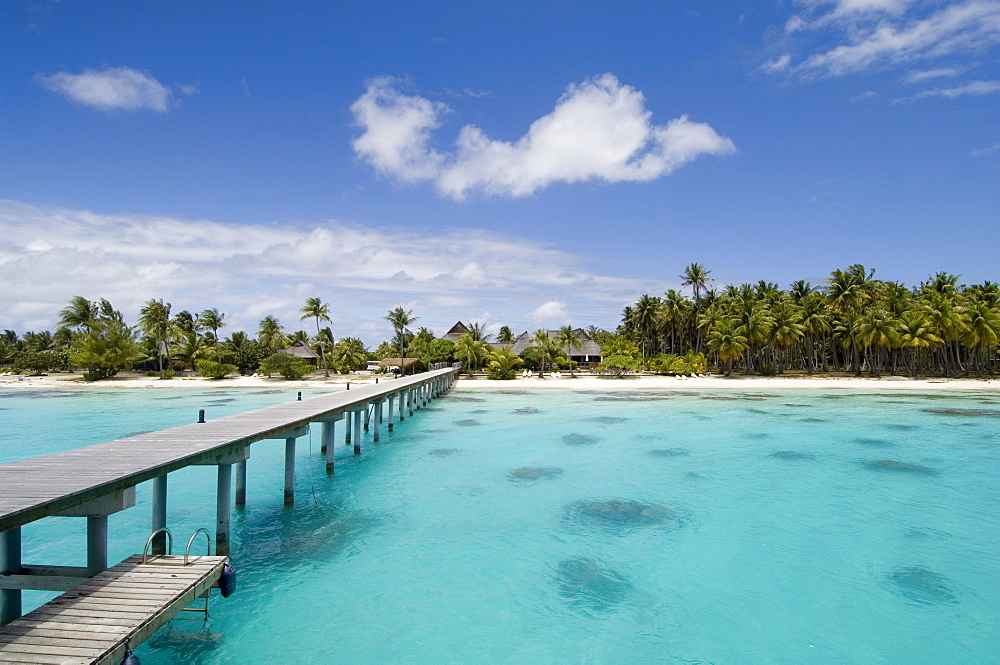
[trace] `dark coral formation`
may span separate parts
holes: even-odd
[[[919,603],[928,604],[954,603],[958,601],[957,596],[948,584],[949,580],[944,576],[936,572],[920,566],[915,566],[896,570],[887,577],[893,584],[896,591],[906,597]]]
[[[574,557],[560,562],[557,566],[555,575],[560,594],[573,606],[594,610],[606,610],[627,601],[634,588],[627,578],[620,573],[607,567],[600,561],[586,557]]]
[[[888,459],[872,460],[863,463],[866,467],[873,470],[899,472],[926,475],[933,475],[939,473],[935,469],[921,465],[904,462]]]
[[[563,473],[563,469],[559,467],[520,467],[510,471],[509,475],[512,480],[519,481],[531,481],[555,477]]]
[[[567,513],[606,524],[625,526],[637,526],[658,525],[672,523],[678,521],[678,516],[676,512],[666,507],[627,499],[613,499],[609,500],[580,500],[567,505]]]

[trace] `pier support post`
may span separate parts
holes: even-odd
[[[151,528],[153,532],[166,528],[167,522],[166,518],[167,508],[167,484],[168,474],[164,474],[153,479],[152,486],[152,511]],[[166,554],[166,534],[162,533],[155,536],[151,547],[153,555],[161,555]]]
[[[380,426],[382,418],[382,413],[383,403],[381,398],[374,404],[374,423],[373,442],[379,442]]]
[[[22,566],[21,557],[21,527],[16,527],[0,533],[0,574],[20,574]],[[10,589],[2,588],[0,592],[0,626],[6,625],[20,617],[22,612],[22,593],[20,589]]]
[[[236,483],[234,504],[238,506],[242,506],[246,504],[247,474],[247,460],[242,460],[236,463]]]
[[[92,577],[106,570],[108,557],[107,547],[108,533],[108,515],[88,515],[87,520],[87,575]]]
[[[230,549],[230,511],[232,479],[232,464],[219,464],[217,479],[217,513],[216,536],[216,556],[228,556]]]
[[[412,417],[414,412],[414,390],[411,388],[407,390],[408,400],[407,398],[408,404],[408,412],[410,417]]]
[[[335,420],[329,420],[322,423],[321,437],[322,445],[326,454],[326,472],[331,475],[335,473],[334,460],[335,447],[334,443],[335,429]]]
[[[361,441],[362,411],[359,410],[354,412],[354,444],[353,451],[355,455],[361,455]],[[366,407],[364,411],[367,411]]]
[[[393,424],[394,426],[393,417],[394,411],[393,411],[395,396],[395,394],[390,394],[388,397],[388,419],[387,428],[389,432],[393,432]]]
[[[294,506],[294,476],[296,439],[293,437],[285,439],[285,463],[284,486],[284,505],[289,506]]]
[[[363,431],[368,433],[370,426],[370,420],[371,418],[369,409],[366,403],[364,411],[364,422]]]

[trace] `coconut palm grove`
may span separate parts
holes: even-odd
[[[56,316],[53,331],[4,331],[0,341],[0,364],[18,374],[82,370],[87,381],[106,379],[124,372],[141,372],[167,380],[182,371],[220,379],[233,374],[273,374],[296,379],[314,372],[350,373],[367,367],[369,362],[395,358],[374,371],[387,371],[393,366],[414,372],[439,362],[460,362],[467,372],[484,371],[490,379],[513,379],[518,371],[586,370],[614,376],[646,372],[666,374],[739,373],[744,375],[823,374],[929,377],[993,376],[1000,360],[1000,286],[993,282],[963,285],[958,275],[940,271],[914,286],[879,279],[875,270],[859,264],[834,270],[822,285],[799,280],[785,288],[768,281],[717,286],[704,264],[691,263],[680,276],[690,293],[672,289],[660,295],[645,294],[622,310],[620,325],[612,332],[595,326],[526,332],[528,344],[519,355],[510,349],[517,338],[507,325],[487,334],[487,323],[471,321],[455,339],[446,339],[425,327],[415,327],[420,316],[398,305],[385,315],[395,334],[371,348],[356,337],[335,338],[336,314],[319,296],[305,300],[299,321],[283,323],[270,314],[262,318],[256,331],[236,330],[225,336],[225,313],[211,306],[198,313],[175,311],[162,299],[148,299],[132,323],[105,298],[73,297]],[[584,338],[599,344],[602,354],[586,363],[573,360]],[[306,353],[288,353],[296,347]]]

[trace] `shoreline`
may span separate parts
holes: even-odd
[[[541,379],[536,376],[505,381],[460,377],[455,385],[460,388],[478,390],[535,389],[606,390],[769,390],[773,389],[816,390],[844,389],[869,390],[1000,391],[1000,378],[913,379],[895,376],[879,378],[835,377],[778,377],[712,376],[683,378],[647,375],[616,378],[589,376],[571,377],[565,374],[560,377],[550,376]],[[178,377],[164,381],[154,377],[119,377],[93,382],[84,382],[80,374],[56,374],[20,379],[13,375],[0,376],[0,389],[65,389],[78,390],[227,388],[346,389],[346,384],[365,385],[394,380],[387,375],[332,375],[328,378],[320,376],[297,380],[242,376],[218,380],[199,377]]]

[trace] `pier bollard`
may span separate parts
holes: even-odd
[[[324,421],[322,427],[321,439],[326,452],[326,472],[331,475],[335,473],[334,458],[335,445],[334,444],[335,421]]]
[[[246,491],[247,469],[247,460],[242,460],[236,463],[236,476],[235,505],[241,506],[246,504]]]
[[[355,455],[361,455],[361,439],[362,411],[354,411],[354,423],[353,427],[355,435],[353,445],[354,443],[353,451]]]
[[[298,390],[297,401],[302,401],[302,392]]]
[[[16,527],[0,533],[0,574],[19,574],[22,568],[21,553],[21,527]],[[22,612],[22,593],[20,589],[0,589],[0,626],[6,625],[20,617]]]
[[[289,506],[294,506],[294,479],[295,457],[295,450],[296,438],[287,438],[285,441],[285,466],[284,489],[284,505]]]
[[[216,556],[229,556],[230,518],[230,507],[232,487],[232,464],[218,464],[217,469],[216,542]]]
[[[205,410],[200,408],[199,412],[198,423],[201,424],[205,423]]]
[[[153,533],[166,528],[167,498],[167,473],[153,479],[152,486],[152,513],[151,526]],[[152,544],[152,554],[157,555],[166,554],[167,537],[165,533],[158,533],[154,538]]]

